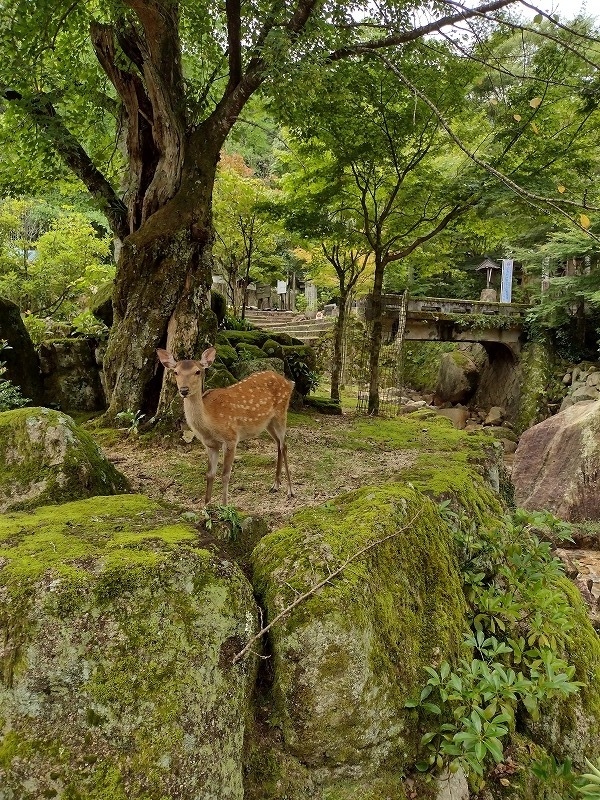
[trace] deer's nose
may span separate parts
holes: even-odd
[[[179,390],[180,395],[183,397],[184,397],[188,396],[189,392],[189,388],[187,387],[180,387]]]

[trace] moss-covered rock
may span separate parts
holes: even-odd
[[[257,359],[261,359],[265,357],[265,352],[259,347],[242,342],[236,345],[236,350],[240,358],[246,360]]]
[[[16,304],[4,298],[0,298],[0,340],[7,341],[10,349],[3,350],[0,356],[0,360],[5,363],[7,372],[4,377],[20,388],[22,395],[35,403],[40,402],[42,395],[42,379],[38,357],[28,332],[21,318],[20,310]]]
[[[403,383],[418,391],[433,392],[436,386],[441,358],[443,354],[456,349],[456,344],[449,342],[404,341],[402,345],[402,357]]]
[[[111,327],[113,323],[113,310],[112,299],[114,288],[114,281],[108,281],[98,288],[98,290],[91,301],[90,308],[91,313],[103,322],[107,327]]]
[[[285,344],[274,340],[275,339],[270,339],[266,341],[262,348],[267,357],[274,357],[282,359],[284,355],[283,350],[282,344]]]
[[[523,347],[520,357],[521,386],[520,386],[518,411],[516,421],[516,429],[520,433],[548,417],[548,393],[549,385],[552,379],[552,371],[554,360],[550,346],[542,342],[530,342]]]
[[[242,800],[242,746],[254,675],[252,659],[232,666],[232,658],[255,629],[257,613],[250,586],[238,568],[196,545],[197,531],[148,498],[131,496],[97,498],[0,517],[0,669],[0,795],[21,800],[55,797],[76,800]]]
[[[211,309],[215,315],[219,326],[223,324],[227,311],[227,302],[225,296],[219,292],[211,289]]]
[[[239,362],[235,367],[235,375],[238,380],[242,380],[252,374],[264,371],[271,370],[283,375],[284,373],[284,366],[281,360],[274,358],[263,358]]]
[[[216,344],[217,357],[217,361],[220,362],[229,369],[236,363],[239,357],[237,352],[233,346],[226,344]]]
[[[331,579],[324,588],[293,610],[272,632],[275,718],[281,727],[287,752],[315,771],[324,785],[345,776],[357,779],[383,765],[398,776],[414,756],[419,735],[414,713],[403,706],[424,682],[424,667],[444,659],[456,660],[465,627],[465,606],[451,533],[439,515],[436,505],[410,485],[392,485],[353,492],[319,508],[299,512],[287,527],[262,539],[254,553],[255,585],[270,618],[360,550],[385,539],[345,568],[343,575]]]
[[[44,405],[58,407],[64,411],[91,411],[102,410],[107,406],[100,376],[100,369],[96,359],[96,339],[83,337],[59,339],[44,343],[39,349],[41,366],[44,379]]]
[[[331,399],[319,397],[306,397],[304,400],[304,405],[326,415],[342,415],[342,408],[339,402]]]
[[[258,330],[247,331],[221,330],[217,335],[217,343],[228,344],[234,347],[242,343],[261,347],[270,337],[270,332]]]
[[[40,505],[127,491],[128,485],[126,480],[103,455],[90,435],[78,427],[72,418],[57,411],[43,408],[27,408],[0,413],[0,511],[11,509],[29,509]]]
[[[596,759],[600,757],[600,638],[591,623],[579,591],[572,582],[565,578],[560,581],[555,589],[565,594],[569,604],[572,623],[572,628],[565,655],[568,662],[576,667],[574,680],[582,681],[583,685],[578,695],[546,703],[537,722],[528,719],[527,725],[533,739],[561,761],[570,758],[580,769],[585,767],[584,758]]]
[[[205,390],[217,388],[224,388],[232,385],[236,383],[237,379],[225,368],[220,369],[216,367],[214,369],[210,369],[207,373],[204,385]]]

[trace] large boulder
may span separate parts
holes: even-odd
[[[250,708],[256,658],[233,664],[232,659],[256,629],[257,611],[250,585],[238,567],[202,548],[195,528],[155,502],[134,494],[115,497],[102,497],[0,517],[0,635],[3,671],[0,687],[0,796],[4,798],[104,798],[114,800],[237,800],[243,799],[244,734]]]
[[[440,404],[447,402],[454,403],[465,403],[472,397],[476,389],[480,373],[480,370],[475,360],[467,353],[461,350],[456,350],[449,353],[445,353],[441,356],[437,382],[435,390],[435,401]]]
[[[40,349],[41,366],[44,377],[44,405],[58,406],[62,411],[92,411],[101,410],[106,407],[106,403],[96,356],[96,340],[87,338],[68,338],[53,341],[42,345]]]
[[[415,756],[420,736],[414,713],[404,703],[422,689],[425,665],[459,658],[466,609],[452,535],[440,517],[434,503],[411,486],[395,484],[387,487],[364,489],[296,515],[288,526],[263,538],[253,555],[255,584],[270,619],[322,579],[326,585],[292,610],[271,632],[274,682],[272,692],[287,758],[310,769],[316,782],[333,790],[339,780],[352,778],[355,794],[334,794],[338,797],[403,797],[399,775]],[[372,545],[372,549],[347,566],[342,576],[330,574],[352,555]],[[382,779],[389,794],[365,791]],[[262,800],[282,797],[274,786],[272,795],[263,788]],[[294,794],[291,790],[286,797],[321,797],[320,792]]]
[[[23,323],[19,309],[17,305],[6,299],[0,298],[0,340],[6,340],[10,348],[2,351],[0,358],[6,365],[7,372],[4,377],[20,388],[22,395],[35,403],[40,402],[42,395],[42,379],[38,357],[29,335]]]
[[[600,401],[578,403],[527,430],[522,436],[515,454],[512,474],[517,504],[529,510],[549,510],[563,519],[572,521],[600,519],[600,494],[597,483],[600,472]]]
[[[29,509],[43,504],[56,503],[99,495],[108,495],[126,491],[128,487],[126,480],[103,455],[89,434],[78,427],[71,418],[59,412],[44,408],[24,408],[0,413],[0,512],[12,509]]]

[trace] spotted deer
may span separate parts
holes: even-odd
[[[238,442],[257,437],[266,430],[277,444],[277,461],[275,481],[270,491],[277,491],[280,486],[282,463],[285,468],[288,486],[288,498],[293,497],[285,440],[288,408],[294,384],[275,372],[267,371],[256,373],[230,387],[214,389],[203,392],[205,370],[212,364],[216,356],[216,348],[210,347],[202,353],[200,360],[177,360],[165,349],[157,349],[158,357],[163,366],[174,373],[179,393],[183,399],[185,417],[188,425],[205,446],[208,456],[205,503],[210,503],[214,479],[216,474],[220,449],[224,447],[224,458],[222,478],[223,505],[227,505],[229,482],[234,458]]]

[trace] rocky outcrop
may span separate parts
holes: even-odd
[[[0,358],[6,365],[7,372],[4,377],[20,388],[22,396],[28,398],[35,403],[40,402],[42,395],[42,379],[39,360],[32,342],[22,320],[18,306],[10,301],[0,298],[0,340],[6,340],[10,348],[2,351]]]
[[[256,629],[257,609],[249,582],[235,565],[197,546],[197,530],[160,505],[139,495],[97,498],[0,518],[0,666],[0,795],[7,798],[77,798],[211,800],[241,800],[243,796],[244,735],[255,677],[254,660],[231,664],[234,655]]]
[[[435,402],[440,405],[446,402],[455,403],[464,403],[469,401],[476,389],[480,373],[477,363],[469,354],[461,350],[456,350],[449,353],[445,353],[441,356],[437,382],[435,390]]]
[[[526,431],[522,436],[515,454],[512,475],[518,505],[531,510],[548,510],[565,520],[600,519],[600,493],[597,488],[600,475],[600,402],[578,403]]]
[[[256,585],[270,618],[359,550],[389,537],[294,611],[272,633],[274,678],[273,695],[287,755],[309,767],[320,783],[327,785],[352,776],[356,792],[364,780],[368,784],[383,766],[401,754],[409,760],[415,755],[419,737],[412,712],[404,706],[408,698],[418,692],[424,664],[457,657],[465,623],[465,608],[450,533],[441,522],[434,504],[413,488],[396,484],[390,487],[365,489],[328,504],[326,508],[308,510],[295,517],[291,525],[263,539],[253,554]],[[393,796],[401,796],[399,780]]]
[[[127,481],[103,455],[90,435],[78,427],[71,418],[59,412],[43,408],[27,408],[0,413],[0,512],[12,509],[29,509],[43,504],[56,503],[99,495],[110,495],[127,490]]]
[[[568,393],[564,398],[560,407],[561,411],[579,402],[585,402],[593,400],[600,400],[600,372],[595,365],[583,363],[573,368],[572,371],[566,374],[563,379],[563,383],[570,386]]]
[[[59,339],[40,346],[40,358],[42,371],[44,378],[44,401],[45,405],[59,408],[64,411],[91,411],[102,410],[106,407],[106,403],[100,375],[100,369],[96,356],[96,341],[88,338]]]

